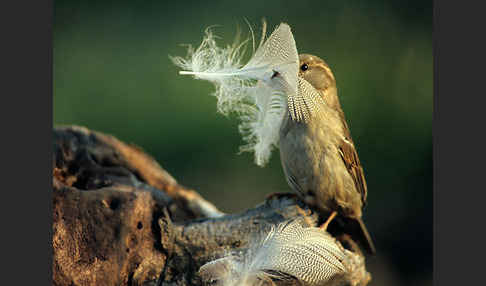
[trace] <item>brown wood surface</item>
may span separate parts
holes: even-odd
[[[76,126],[56,127],[53,132],[54,163],[53,170],[53,285],[158,285],[202,285],[197,273],[201,265],[222,255],[229,250],[246,248],[255,234],[265,232],[273,225],[291,218],[304,217],[308,225],[317,225],[317,215],[295,197],[276,196],[251,209],[239,214],[223,214],[196,192],[181,185],[153,159],[136,146],[124,143],[111,136]]]

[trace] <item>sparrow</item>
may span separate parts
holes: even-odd
[[[327,229],[328,225],[337,216],[341,222],[345,225],[343,229],[369,253],[374,254],[375,248],[368,232],[362,220],[362,208],[366,205],[367,187],[363,170],[342,109],[338,97],[335,78],[328,64],[319,57],[308,54],[299,54],[299,94],[289,102],[279,132],[279,145],[281,162],[287,183],[309,205],[314,207],[322,213],[330,214],[327,220],[320,228]]]

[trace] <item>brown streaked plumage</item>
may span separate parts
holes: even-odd
[[[306,202],[322,211],[330,213],[337,212],[338,216],[344,219],[349,234],[360,243],[370,254],[375,252],[373,244],[364,224],[361,219],[362,213],[362,207],[366,204],[367,188],[363,170],[342,109],[338,98],[335,78],[329,66],[320,58],[309,54],[300,54],[299,80],[300,92],[295,98],[301,97],[311,117],[304,121],[294,120],[296,110],[288,110],[280,130],[280,150],[282,165],[289,185],[302,196]],[[307,100],[307,98],[314,97],[316,92],[321,96],[322,102]]]

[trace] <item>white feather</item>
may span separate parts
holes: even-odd
[[[246,112],[240,114],[240,118],[242,122],[239,126],[239,130],[247,144],[240,147],[240,151],[254,151],[255,155],[255,163],[260,166],[264,166],[268,161],[274,147],[278,146],[279,134],[279,128],[285,113],[286,103],[285,98],[282,93],[276,92],[261,82],[258,82],[256,86],[252,89],[249,95],[254,104],[250,105]],[[265,90],[263,94],[269,94],[269,96],[261,96],[262,90]]]
[[[230,46],[224,48],[218,47],[210,29],[206,30],[205,36],[200,46],[195,50],[189,46],[187,58],[175,57],[171,58],[175,64],[183,69],[180,74],[192,75],[196,78],[212,82],[216,88],[214,94],[217,98],[218,111],[225,115],[231,112],[237,113],[242,121],[239,128],[247,144],[241,147],[240,151],[253,151],[255,155],[255,161],[257,165],[264,166],[269,160],[272,150],[278,143],[278,131],[282,122],[286,107],[286,97],[292,97],[296,95],[298,90],[298,56],[294,38],[288,25],[282,22],[265,42],[265,23],[263,29],[262,38],[256,51],[247,64],[243,65],[241,62],[244,52],[243,48],[246,42],[240,43],[236,41]]]
[[[351,285],[359,285],[362,279],[366,279],[368,274],[364,268],[364,259],[356,260],[357,255],[345,249],[332,237],[326,232],[318,228],[312,227],[303,227],[296,219],[279,225],[271,229],[263,239],[253,242],[245,253],[239,256],[234,254],[209,262],[200,268],[199,273],[204,281],[212,281],[224,286],[243,285],[271,285],[271,278],[279,279],[292,277],[304,285],[340,285],[344,282],[353,280]]]

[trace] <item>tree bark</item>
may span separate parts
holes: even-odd
[[[154,160],[137,147],[122,142],[111,136],[76,126],[54,128],[53,205],[53,285],[202,285],[202,280],[196,273],[204,263],[220,257],[229,250],[248,248],[252,237],[258,234],[265,233],[271,226],[289,219],[300,217],[310,226],[316,226],[318,216],[296,197],[288,196],[278,196],[240,214],[224,214],[194,191],[181,185]],[[351,240],[345,236],[339,236],[343,245],[362,255]]]

